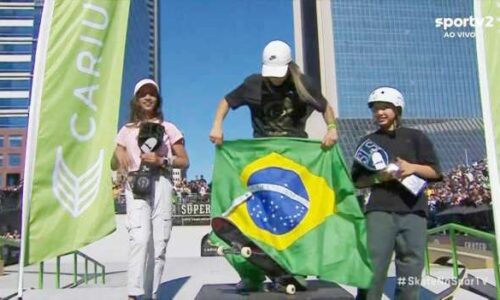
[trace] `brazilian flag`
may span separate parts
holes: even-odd
[[[217,147],[212,185],[212,217],[225,216],[235,223],[241,231],[292,274],[317,276],[321,279],[366,288],[371,284],[372,271],[366,243],[365,220],[354,193],[354,188],[349,176],[338,145],[329,150],[322,150],[318,141],[293,138],[264,138],[248,140],[225,141],[223,145]],[[259,269],[246,261],[243,257],[235,255],[227,255],[228,260],[235,268],[243,279],[258,280],[264,276]],[[211,239],[214,244],[223,246],[224,242],[212,234]]]

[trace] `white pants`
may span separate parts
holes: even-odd
[[[128,295],[133,296],[143,295],[147,298],[151,297],[155,299],[156,295],[162,276],[165,263],[166,247],[171,234],[172,222],[172,184],[164,177],[162,176],[156,181],[154,199],[149,200],[135,199],[131,190],[127,183],[125,191],[127,209],[127,227],[129,234],[129,251],[128,274],[128,284],[127,282]]]

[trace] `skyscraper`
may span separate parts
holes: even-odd
[[[34,53],[36,46],[36,38],[39,26],[39,19],[41,6],[39,1],[20,0],[9,2],[0,2],[0,187],[16,185],[21,181],[23,167],[30,92],[32,80]]]
[[[475,41],[470,32],[475,32],[472,26],[445,29],[438,24],[445,18],[467,18],[474,15],[472,0],[423,1],[363,1],[359,0],[297,1],[296,9],[301,9],[300,26],[296,33],[300,44],[318,44],[318,51],[307,49],[296,51],[302,54],[306,70],[319,73],[323,86],[338,114],[341,138],[340,143],[349,161],[359,138],[375,128],[371,123],[367,102],[368,94],[376,87],[386,85],[396,87],[403,92],[406,102],[403,118],[406,125],[424,130],[434,142],[442,165],[445,170],[486,157],[479,91]],[[445,33],[455,32],[453,39]],[[319,30],[309,28],[316,23]]]

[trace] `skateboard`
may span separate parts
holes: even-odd
[[[276,290],[292,295],[298,290],[306,290],[306,286],[281,266],[270,256],[266,253],[240,230],[233,222],[226,218],[222,217],[214,217],[211,222],[211,227],[216,235],[229,245],[229,247],[220,246],[217,250],[217,255],[232,254],[240,255],[245,258],[251,263],[260,268],[273,282]]]
[[[462,285],[465,277],[466,271],[465,267],[464,267],[458,276],[447,289],[438,294],[436,298],[442,300],[452,300]]]

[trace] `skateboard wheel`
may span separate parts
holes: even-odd
[[[286,286],[286,290],[285,290],[287,294],[292,295],[294,295],[296,293],[296,289],[295,285],[291,284],[289,284]]]
[[[252,254],[251,248],[249,247],[242,247],[240,253],[241,251],[241,255],[246,258],[250,257]]]
[[[217,248],[217,255],[222,256],[224,255],[224,247],[220,246]]]

